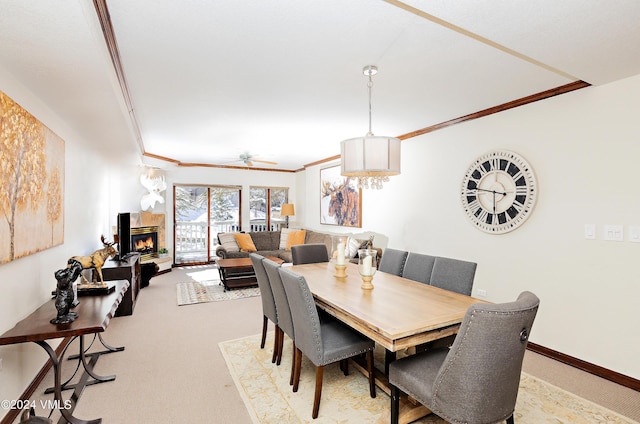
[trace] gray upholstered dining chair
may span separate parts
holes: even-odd
[[[293,385],[295,358],[295,352],[296,352],[293,322],[286,294],[279,271],[280,265],[265,257],[263,264],[269,280],[275,302],[278,321],[278,326],[277,331],[281,332],[278,340],[276,364],[279,365],[281,361],[285,334],[293,341],[293,352],[289,385]]]
[[[467,295],[471,295],[477,264],[473,262],[464,261],[456,259],[441,257],[436,257],[434,262],[430,280],[430,284],[437,287]]]
[[[429,284],[431,280],[431,275],[436,257],[430,255],[420,254],[419,253],[409,252],[404,265],[401,276],[405,278],[420,282],[425,284]]]
[[[379,262],[378,270],[394,275],[401,276],[403,271],[408,252],[400,250],[390,248],[386,248],[383,252]]]
[[[450,423],[493,423],[505,421],[514,424],[513,416],[518,390],[524,354],[540,300],[533,293],[525,291],[513,302],[498,304],[475,303],[468,308],[452,348],[436,348],[392,362],[389,368],[389,382],[391,386],[391,424],[398,424],[400,392],[404,392]]]
[[[312,263],[329,262],[329,257],[327,247],[324,243],[311,243],[309,244],[291,245],[292,260],[294,265]]]
[[[348,367],[347,362],[349,358],[366,353],[370,395],[373,399],[376,395],[373,368],[373,350],[375,345],[373,341],[337,320],[327,321],[320,321],[313,296],[304,277],[282,266],[279,270],[290,307],[295,333],[296,354],[293,392],[297,391],[300,380],[302,353],[316,366],[316,377],[314,403],[312,413],[312,418],[317,418],[319,409],[322,390],[324,366],[340,361],[344,374],[348,375]]]
[[[263,264],[264,257],[255,253],[250,253],[250,257],[256,276],[261,296],[263,313],[263,323],[260,349],[264,348],[266,339],[268,320],[273,322],[275,327],[274,346],[272,362],[276,362],[277,356],[277,347],[279,344],[280,330],[279,332],[278,321],[275,302],[269,280]]]

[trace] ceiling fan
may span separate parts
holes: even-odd
[[[270,165],[277,165],[277,162],[255,159],[252,155],[247,152],[240,154],[239,159],[239,161],[243,162],[246,166],[251,167],[255,166],[254,163],[260,163]]]

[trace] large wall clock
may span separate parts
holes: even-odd
[[[535,203],[538,190],[534,173],[531,167],[524,158],[513,152],[501,150],[486,153],[475,160],[468,169],[464,177],[461,190],[461,199],[464,210],[468,218],[478,229],[491,234],[502,234],[514,230],[524,223],[531,213]]]

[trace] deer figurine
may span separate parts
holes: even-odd
[[[103,287],[106,286],[103,279],[102,272],[102,267],[107,259],[113,257],[117,254],[117,250],[113,246],[114,242],[107,242],[102,234],[101,241],[103,244],[104,248],[94,251],[90,256],[74,256],[69,259],[68,264],[68,268],[72,265],[74,261],[79,262],[82,266],[83,269],[95,269],[98,275],[100,284],[99,285]],[[85,284],[91,284],[85,277],[85,276],[81,274],[81,278]]]

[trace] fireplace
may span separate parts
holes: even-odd
[[[158,226],[148,226],[146,227],[141,227],[131,228],[131,251],[134,252],[140,253],[141,257],[141,260],[145,260],[158,257]]]

